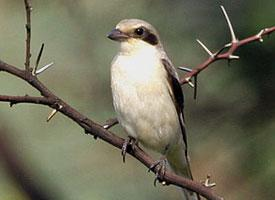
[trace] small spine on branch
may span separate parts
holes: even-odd
[[[260,42],[263,42],[262,34],[263,36],[263,33],[268,29],[263,29],[255,36],[258,37]]]
[[[117,119],[118,118],[111,118],[107,120],[103,126],[103,128],[108,130],[109,129],[119,123]]]
[[[44,43],[42,43],[39,53],[37,57],[35,65],[32,71],[32,75],[36,75],[36,71],[38,67],[40,61],[44,48]]]
[[[32,75],[34,76],[38,75],[42,73],[54,65],[54,63],[52,62],[46,65],[40,69],[38,69],[39,64],[44,48],[44,43],[42,43],[39,53],[36,60],[36,63],[32,71]]]
[[[202,42],[198,39],[196,39],[196,40],[208,54],[211,58],[212,58],[216,55],[212,53]]]
[[[185,67],[181,66],[177,68],[186,72],[191,72],[192,70],[192,69]]]
[[[216,186],[216,183],[210,181],[211,177],[210,174],[208,174],[206,180],[200,182],[204,185],[204,186],[208,188],[212,188]]]
[[[48,122],[55,116],[58,111],[58,109],[60,109],[64,108],[63,107],[62,105],[59,105],[59,108],[57,109],[53,109],[50,113],[47,118],[47,122]]]
[[[52,62],[46,65],[40,69],[35,71],[35,75],[38,75],[42,73],[53,66],[54,64],[54,62]]]
[[[185,78],[185,79],[189,85],[190,87],[194,88],[194,85],[191,80],[192,77],[189,77]]]

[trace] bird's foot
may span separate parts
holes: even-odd
[[[200,182],[206,187],[209,188],[215,187],[216,185],[217,184],[213,182],[212,184],[210,180],[210,176],[208,173],[206,180]]]
[[[136,144],[137,146],[137,141],[136,139],[132,137],[128,137],[127,140],[126,138],[123,144],[121,154],[122,154],[123,162],[125,162],[125,158],[127,153],[127,151],[130,147],[132,151],[133,149],[134,151]]]
[[[167,185],[168,184],[164,181],[163,181],[167,168],[167,159],[164,157],[161,158],[153,163],[149,168],[148,172],[153,171],[157,172],[156,173],[156,176],[154,180],[154,186],[156,186],[156,182],[158,181],[159,182],[163,185]]]

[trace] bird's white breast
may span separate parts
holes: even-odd
[[[169,93],[169,86],[165,69],[162,65],[159,53],[155,48],[148,47],[140,51],[121,53],[116,56],[112,64],[111,71],[111,83],[114,107],[117,113],[117,116],[122,126],[129,135],[137,139],[144,145],[160,152],[164,152],[166,148],[176,142],[180,134],[180,128],[177,113],[171,97]]]

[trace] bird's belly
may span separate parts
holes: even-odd
[[[112,90],[114,107],[117,113],[118,120],[129,136],[136,138],[141,143],[145,146],[161,153],[164,153],[170,145],[172,145],[178,141],[180,136],[180,127],[176,110],[171,97],[170,97],[166,81],[164,78],[162,81],[160,77],[154,78],[156,76],[149,77],[146,80],[146,77],[140,78],[134,78],[128,75],[124,76],[118,75],[116,73],[112,73]]]

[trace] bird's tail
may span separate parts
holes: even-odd
[[[180,150],[176,150],[171,152],[167,155],[167,159],[172,169],[176,174],[184,177],[193,180],[192,172],[191,171],[189,159],[186,155],[186,153],[181,147]],[[182,192],[185,200],[200,200],[200,196],[196,193],[182,188]]]

